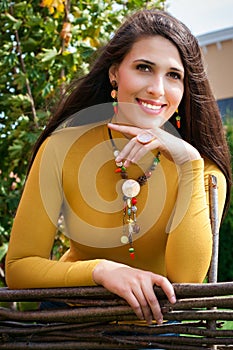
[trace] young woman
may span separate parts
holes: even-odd
[[[230,190],[230,159],[219,112],[208,82],[197,40],[182,23],[165,12],[154,10],[142,10],[129,17],[101,53],[88,75],[73,84],[45,129],[36,145],[24,191],[13,226],[6,264],[7,283],[10,288],[53,287],[91,285],[99,284],[124,298],[134,310],[139,319],[145,319],[149,324],[154,318],[159,324],[164,320],[153,289],[155,284],[163,289],[172,304],[176,301],[171,282],[202,282],[208,270],[211,258],[212,240],[209,216],[208,179],[210,174],[217,176],[218,190],[219,221],[227,210]],[[61,217],[70,242],[70,248],[58,262],[49,260],[55,234]]]

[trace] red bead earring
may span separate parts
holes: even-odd
[[[118,113],[118,109],[117,94],[117,82],[114,80],[111,82],[113,89],[111,92],[111,96],[114,100],[112,104],[113,105],[114,113],[116,114]]]
[[[178,114],[178,108],[177,108],[176,112],[177,114],[176,119],[176,123],[178,130],[180,128],[181,124],[180,122],[181,118]]]

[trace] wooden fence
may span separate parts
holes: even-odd
[[[222,329],[226,321],[233,321],[233,282],[227,283],[187,284],[173,284],[177,297],[177,303],[173,305],[169,303],[162,290],[156,286],[154,289],[161,306],[165,321],[177,321],[177,323],[166,323],[162,325],[130,324],[125,321],[136,320],[136,316],[124,300],[101,287],[83,287],[40,289],[10,290],[6,288],[0,288],[0,302],[7,302],[11,304],[11,308],[0,307],[0,349],[52,349],[56,350],[77,349],[87,350],[92,349],[173,349],[181,350],[222,349],[233,349],[233,330],[226,330]],[[17,301],[34,301],[38,302],[45,301],[62,302],[79,305],[66,308],[62,307],[56,309],[20,311],[13,307]]]

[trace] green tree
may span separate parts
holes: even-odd
[[[65,87],[74,76],[79,76],[87,72],[93,55],[97,49],[103,45],[122,21],[124,16],[130,11],[145,7],[152,7],[163,8],[165,1],[123,0],[114,1],[94,0],[39,0],[17,1],[0,0],[1,31],[0,42],[0,142],[0,232],[0,261],[5,253],[15,212],[19,201],[32,148],[37,138],[51,114],[52,107]]]
[[[219,253],[219,275],[218,280],[223,282],[228,281],[233,281],[233,243],[232,245],[233,239],[233,189],[231,192],[231,201],[228,213],[220,229]],[[233,153],[233,113],[230,111],[228,111],[228,115],[226,117],[226,129],[229,147],[232,156]],[[233,170],[233,162],[232,164],[232,172]]]

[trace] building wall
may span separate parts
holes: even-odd
[[[216,99],[224,99],[233,97],[233,40],[228,40],[220,43],[216,43],[206,46],[202,49],[209,79],[215,95]]]
[[[202,49],[203,56],[206,67],[207,72],[210,82],[212,88],[215,96],[218,102],[223,117],[227,112],[229,110],[233,111],[233,27],[205,34],[198,37],[199,42]]]

